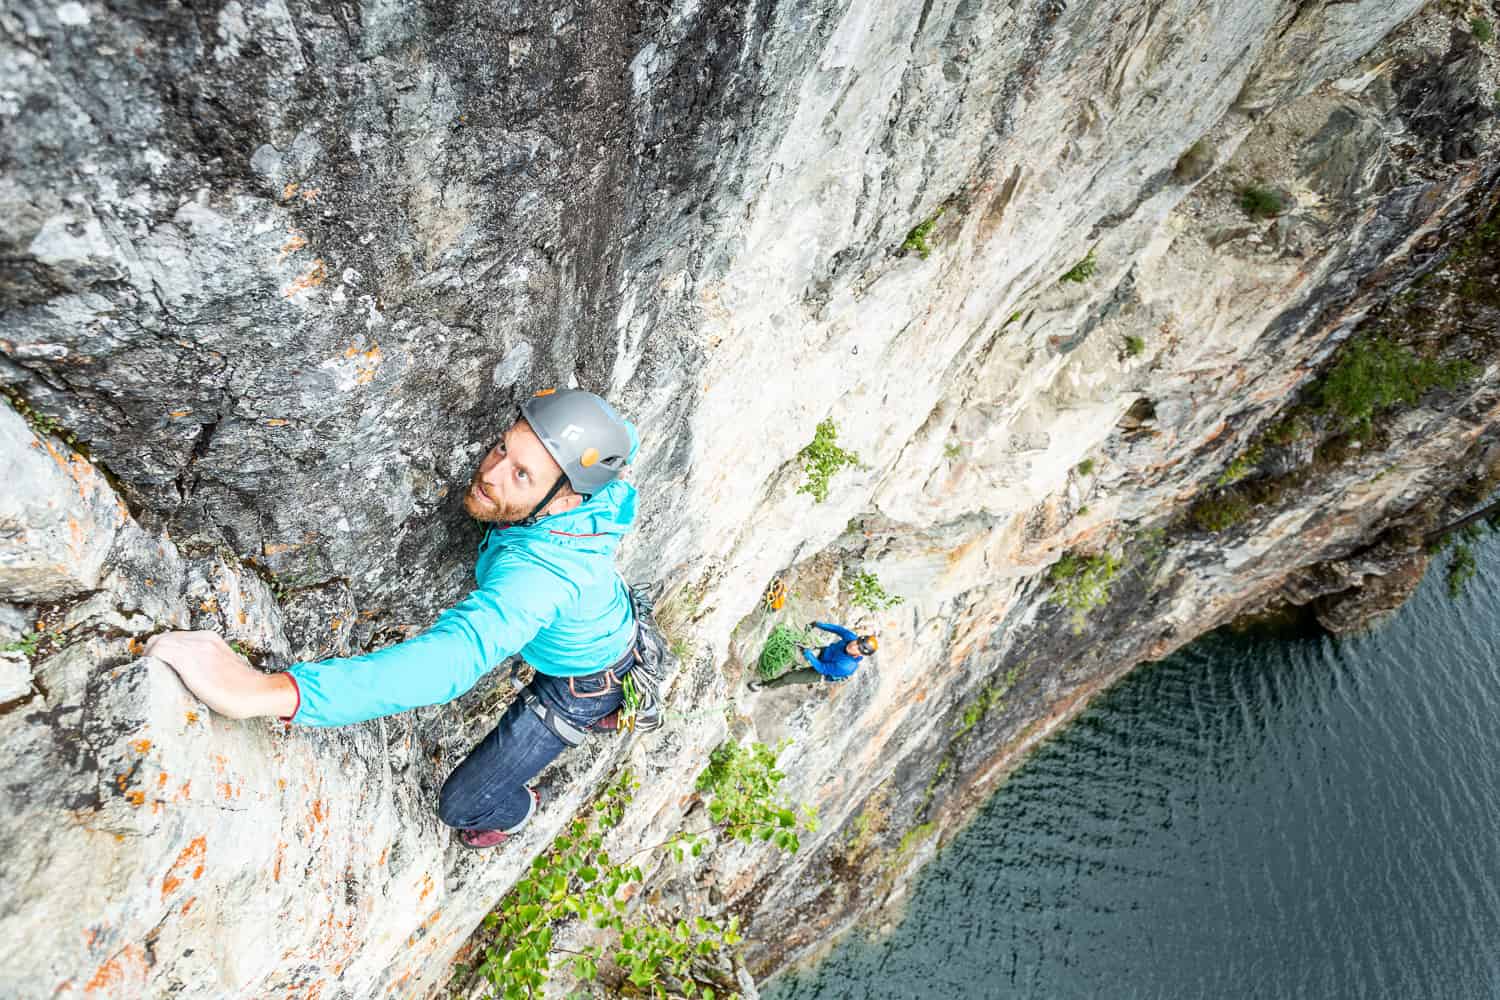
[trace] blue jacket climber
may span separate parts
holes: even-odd
[[[438,800],[438,819],[455,830],[458,842],[473,849],[496,846],[523,828],[539,806],[536,777],[562,751],[583,741],[588,729],[612,728],[639,655],[632,598],[612,565],[615,549],[636,518],[636,491],[618,478],[639,448],[637,431],[604,400],[583,390],[545,390],[520,405],[518,417],[480,463],[461,499],[465,511],[488,527],[478,553],[475,591],[441,615],[429,630],[407,641],[369,654],[296,665],[282,674],[264,674],[250,666],[213,632],[173,632],[153,637],[145,652],[170,664],[189,689],[215,710],[233,719],[273,714],[303,725],[338,726],[456,699],[487,673],[518,652],[537,670],[490,733],[446,779]]]
[[[810,622],[808,628],[815,627],[838,636],[839,641],[825,645],[816,654],[809,648],[802,648],[802,654],[811,667],[791,671],[768,681],[754,678],[747,684],[750,690],[843,681],[855,673],[864,657],[872,654],[878,649],[878,638],[873,635],[861,636],[843,626],[820,622]]]
[[[876,647],[876,640],[872,635],[863,641],[869,646],[862,644],[861,637],[854,632],[840,625],[813,621],[812,626],[838,636],[841,641],[825,645],[815,656],[810,648],[802,648],[802,653],[814,670],[831,680],[844,680],[856,671],[866,652],[873,653]],[[852,643],[862,651],[858,654],[851,654],[847,647]]]
[[[296,682],[301,701],[290,721],[310,726],[337,726],[454,700],[474,686],[484,674],[517,652],[541,673],[556,677],[583,676],[620,659],[634,638],[634,621],[628,594],[613,564],[614,551],[636,518],[636,493],[631,485],[616,479],[572,511],[547,517],[535,525],[496,525],[489,528],[479,548],[475,574],[478,587],[459,603],[443,612],[429,630],[407,641],[368,654],[297,665],[287,671]]]

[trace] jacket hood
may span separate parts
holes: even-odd
[[[550,515],[529,526],[496,526],[496,530],[503,531],[504,544],[511,545],[523,541],[528,544],[547,544],[560,545],[572,550],[609,555],[613,553],[636,519],[636,492],[633,486],[619,479],[609,483],[576,508],[561,514]]]

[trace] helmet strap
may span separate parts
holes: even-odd
[[[512,523],[518,526],[528,526],[537,524],[539,512],[551,502],[560,490],[567,482],[567,478],[565,474],[559,476],[547,493],[524,519]]]

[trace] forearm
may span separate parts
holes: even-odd
[[[218,636],[209,632],[176,632],[154,637],[146,646],[146,654],[162,660],[170,666],[189,690],[215,712],[228,718],[241,719],[261,716],[290,717],[297,709],[299,697],[294,680],[285,674],[266,674],[257,670],[237,654]]]

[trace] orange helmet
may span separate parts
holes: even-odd
[[[865,635],[858,638],[858,647],[863,655],[870,655],[875,653],[878,648],[878,638],[874,635]]]

